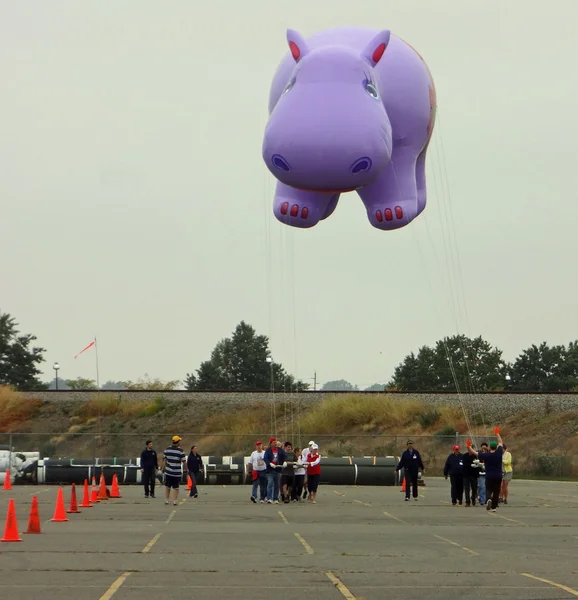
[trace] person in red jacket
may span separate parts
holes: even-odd
[[[317,444],[311,444],[310,451],[307,457],[307,471],[308,489],[310,498],[309,498],[312,503],[316,503],[317,491],[320,479],[321,469],[320,465],[321,457],[319,453]]]

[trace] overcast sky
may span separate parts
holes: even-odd
[[[8,312],[47,349],[44,371],[50,380],[54,361],[61,363],[60,377],[95,376],[94,354],[72,357],[97,335],[101,383],[144,376],[183,380],[243,318],[270,338],[274,358],[303,380],[347,379],[363,387],[386,380],[408,352],[457,332],[485,337],[511,359],[533,342],[566,343],[577,336],[578,256],[576,173],[578,168],[578,85],[576,75],[578,4],[577,0],[536,1],[365,0],[354,5],[348,0],[239,1],[63,0],[0,1],[0,311]],[[413,45],[427,61],[437,86],[438,118],[427,162],[429,196],[426,211],[408,227],[391,233],[372,228],[357,194],[343,195],[335,214],[310,231],[281,226],[272,215],[274,180],[260,158],[271,79],[286,49],[285,30],[293,27],[306,36],[324,28],[351,25],[387,28]]]

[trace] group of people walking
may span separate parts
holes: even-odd
[[[248,469],[253,481],[251,498],[251,502],[272,503],[279,504],[280,498],[284,503],[297,502],[308,497],[311,502],[316,503],[317,494],[321,473],[321,458],[318,445],[310,440],[308,448],[293,447],[291,442],[282,443],[272,436],[265,448],[261,441],[257,441],[248,464]],[[172,490],[173,505],[177,505],[180,485],[184,477],[191,477],[190,497],[198,498],[197,482],[200,474],[204,472],[202,457],[198,453],[197,446],[193,445],[188,457],[180,447],[181,437],[174,435],[170,446],[164,450],[161,465],[151,440],[147,440],[140,461],[145,498],[155,498],[155,483],[157,478],[164,482],[165,490],[165,504],[169,504]]]
[[[483,442],[478,453],[474,444],[468,445],[467,452],[462,453],[459,445],[455,445],[444,466],[444,478],[450,480],[452,505],[462,505],[465,496],[465,507],[475,506],[477,501],[488,509],[495,512],[500,502],[508,504],[508,485],[513,476],[512,457],[505,444],[497,432],[497,441]]]
[[[310,502],[315,503],[321,474],[321,458],[318,445],[311,440],[307,448],[294,447],[290,441],[282,443],[272,436],[266,448],[259,439],[246,467],[252,479],[251,503],[262,503],[297,502],[308,497]],[[478,503],[495,512],[500,502],[508,504],[508,485],[513,475],[512,456],[497,432],[497,441],[481,442],[480,451],[468,441],[467,452],[462,452],[459,445],[455,445],[451,454],[447,457],[443,471],[444,478],[450,480],[452,506],[462,505],[465,496],[465,507],[474,506]],[[164,475],[165,504],[169,504],[172,490],[173,504],[177,505],[179,488],[184,476],[191,478],[190,497],[198,498],[197,483],[199,475],[205,471],[202,458],[198,453],[197,447],[193,445],[188,457],[180,447],[181,437],[173,436],[171,445],[164,450],[161,467],[151,441],[147,441],[140,460],[145,498],[155,498],[155,479]],[[413,442],[408,439],[406,448],[399,461],[395,471],[404,469],[405,485],[405,501],[409,501],[412,493],[414,500],[418,500],[418,472],[424,472],[424,465],[420,454],[413,446]]]
[[[285,503],[298,502],[302,499],[306,499],[308,494],[311,502],[316,503],[317,492],[321,473],[321,459],[318,446],[314,441],[310,441],[308,448],[293,447],[292,443],[287,441],[283,444],[274,437],[270,437],[268,446],[265,448],[260,440],[256,441],[255,448],[250,457],[248,467],[253,482],[250,500],[254,503],[271,503],[278,504],[280,500]]]
[[[159,467],[158,457],[151,440],[146,441],[145,449],[141,452],[140,464],[145,498],[155,498],[155,484],[158,477],[162,483],[164,474],[165,498],[165,504],[169,504],[171,489],[173,494],[173,505],[177,505],[180,485],[183,476],[191,478],[190,497],[198,498],[197,482],[200,474],[204,472],[204,467],[201,455],[198,452],[197,446],[192,445],[188,457],[180,447],[181,437],[175,434],[171,441],[171,445],[164,450],[161,466]]]

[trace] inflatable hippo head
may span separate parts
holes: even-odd
[[[309,48],[304,39],[295,31],[288,30],[287,39],[294,64],[288,81],[272,110],[266,127],[262,152],[263,158],[269,169],[278,180],[294,188],[329,193],[351,191],[375,181],[390,161],[392,149],[392,134],[391,125],[380,94],[380,83],[376,67],[386,50],[390,37],[389,30],[380,31],[361,52],[344,45],[328,45]]]

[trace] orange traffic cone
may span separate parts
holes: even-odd
[[[38,504],[37,497],[33,495],[32,501],[28,523],[28,527],[26,532],[23,533],[27,534],[40,534],[41,532]]]
[[[66,514],[64,502],[63,491],[61,487],[58,490],[56,503],[54,515],[51,521],[58,522],[63,522],[68,521]]]
[[[23,540],[19,536],[18,526],[17,521],[14,500],[10,498],[9,502],[5,525],[4,537],[0,541],[3,542],[19,542]]]
[[[112,484],[111,488],[110,497],[113,498],[119,498],[121,497],[119,488],[118,483],[118,479],[116,474],[113,474]]]
[[[403,476],[402,485],[400,492],[405,492],[406,490],[406,480],[405,476]]]
[[[90,500],[91,504],[99,503],[100,501],[98,498],[98,494],[97,492],[95,479],[93,476],[92,481],[92,489],[91,498]]]
[[[100,480],[100,484],[98,494],[98,499],[101,500],[107,500],[108,498],[107,490],[105,480],[104,474],[101,474]]]
[[[70,507],[68,511],[66,512],[71,513],[82,513],[78,509],[76,494],[76,490],[75,483],[72,483],[71,488],[71,492]]]
[[[5,490],[12,490],[10,475],[10,470],[8,467],[5,472],[5,478],[3,486],[4,491]]]
[[[189,474],[188,476],[188,480],[186,489],[189,490],[193,489],[192,488],[192,480]]]
[[[86,478],[84,481],[83,499],[81,505],[80,503],[80,507],[87,508],[92,507],[89,497],[89,493],[88,482]]]

